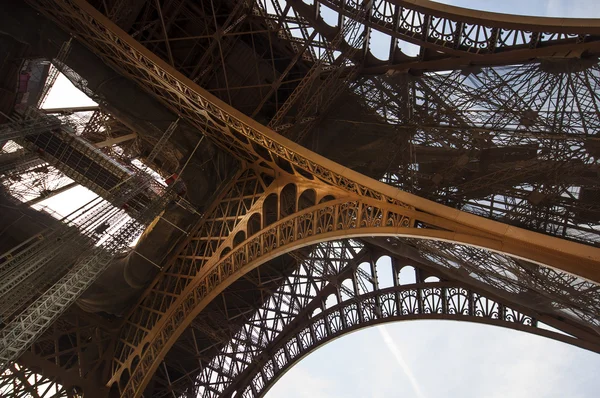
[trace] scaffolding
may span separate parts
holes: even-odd
[[[28,117],[5,124],[0,126],[0,142],[17,139],[20,138],[54,129],[60,128],[61,122],[58,118],[35,111],[37,110],[30,109],[28,113]]]
[[[174,197],[173,188],[165,188],[145,172],[119,163],[77,135],[77,130],[70,129],[68,121],[45,114],[39,109],[44,103],[70,50],[70,40],[62,46],[37,104],[38,109],[30,108],[23,113],[22,119],[0,127],[0,140],[14,140],[24,148],[7,163],[5,176],[24,171],[31,165],[47,162],[78,183],[89,188],[100,196],[60,220],[57,224],[0,256],[0,324],[4,326],[0,332],[0,371],[4,370],[20,356],[109,266],[115,257],[126,253],[130,245]],[[177,126],[177,120],[162,134],[146,161],[150,164],[164,148]]]
[[[114,257],[124,253],[128,247],[160,212],[171,198],[170,191],[165,190],[133,217],[129,217],[124,209],[129,201],[141,192],[148,189],[155,191],[160,188],[150,176],[137,174],[112,191],[113,198],[110,202],[97,198],[67,216],[59,226],[40,235],[34,240],[3,256],[0,266],[0,312],[6,325],[0,333],[0,370],[4,369],[21,355],[52,323],[62,313],[85,291],[110,264]],[[48,279],[58,279],[48,287]]]
[[[166,189],[142,170],[128,169],[77,136],[59,123],[57,128],[46,128],[37,134],[21,136],[18,142],[31,151],[41,154],[46,161],[60,169],[77,182],[90,183],[81,170],[98,169],[99,176],[105,175],[106,184],[92,184],[100,196],[65,217],[53,228],[45,231],[0,257],[0,317],[5,326],[0,333],[0,372],[21,355],[97,278],[110,264],[114,257],[124,253],[129,246],[174,196],[171,189]],[[164,133],[148,158],[150,162],[160,153],[177,127],[177,122],[173,122]],[[25,114],[31,123],[41,115],[36,109]],[[27,129],[27,124],[21,123],[18,127]]]

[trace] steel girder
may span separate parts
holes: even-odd
[[[272,0],[247,1],[193,6],[181,0],[174,0],[163,3],[149,2],[136,5],[125,2],[92,2],[99,10],[119,24],[122,28],[149,45],[153,51],[169,61],[169,46],[177,62],[174,66],[194,69],[193,79],[208,72],[211,64],[222,62],[230,47],[227,36],[234,37],[259,31],[272,33],[309,62],[319,58],[320,49],[329,47],[337,33],[354,20],[361,24],[366,40],[357,56],[367,73],[383,73],[389,70],[450,70],[472,65],[487,66],[526,63],[536,58],[547,57],[577,57],[586,52],[598,53],[599,23],[592,19],[565,19],[518,16],[470,10],[427,1],[377,0],[366,2],[350,0],[320,0],[307,4],[299,0],[280,1]],[[191,59],[177,58],[177,41],[195,42],[196,51],[209,49],[202,59],[206,61],[194,67],[187,64]],[[373,54],[374,40],[386,36],[389,50],[385,60],[379,60]],[[233,10],[221,27],[211,16],[223,10],[225,4]],[[402,41],[419,47],[418,56],[409,56],[402,53]],[[201,34],[187,32],[189,20],[206,27]],[[129,12],[125,23],[122,12],[115,11],[119,6]],[[335,49],[340,51],[349,46],[349,42],[343,42]],[[318,32],[318,37],[310,38],[312,28]],[[164,25],[155,17],[159,14],[163,15]],[[217,34],[221,28],[224,34]]]
[[[471,66],[502,65],[526,63],[545,58],[560,59],[593,56],[598,54],[598,28],[593,20],[557,20],[550,18],[519,17],[478,12],[426,2],[374,1],[364,3],[352,1],[316,1],[311,6],[297,1],[281,2],[277,0],[208,3],[195,6],[183,0],[172,0],[161,4],[157,2],[92,2],[96,7],[149,49],[210,92],[239,110],[254,117],[266,118],[265,123],[287,106],[296,86],[302,86],[308,76],[317,75],[324,80],[342,70],[357,69],[366,73],[379,73],[410,70],[414,72],[463,69]],[[388,61],[377,60],[371,48],[382,40],[387,40],[389,49]],[[420,53],[414,57],[404,55],[397,44],[403,42],[420,47]],[[249,53],[259,54],[254,68],[244,68]],[[320,59],[326,62],[318,73],[307,73]],[[361,27],[352,34],[344,33],[354,24]],[[220,14],[228,15],[222,23],[213,17]],[[127,17],[116,11],[120,7],[127,11]],[[293,113],[284,124],[294,123]],[[350,73],[339,72],[342,81]],[[331,99],[325,94],[319,102]]]
[[[3,396],[18,397],[78,397],[85,393],[85,397],[101,397],[106,395],[107,389],[103,387],[102,382],[109,375],[113,346],[111,340],[115,325],[90,314],[86,314],[73,308],[62,317],[24,353],[18,362],[14,364],[0,376],[0,392]]]
[[[419,78],[401,77],[373,77],[357,83],[355,91],[364,98],[368,109],[376,112],[381,122],[393,124],[405,140],[398,163],[392,164],[383,180],[404,190],[472,212],[550,234],[595,244],[598,238],[596,231],[598,209],[593,198],[597,196],[595,177],[598,171],[597,135],[598,91],[598,66],[595,62],[579,70],[570,70],[572,66],[562,65],[568,69],[553,75],[544,71],[544,65],[532,64],[499,68],[484,68],[468,75],[457,71],[446,74],[429,74]]]

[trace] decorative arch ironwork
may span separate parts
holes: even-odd
[[[237,384],[233,392],[216,393],[199,385],[199,391],[202,397],[262,397],[276,381],[304,357],[325,344],[348,333],[368,327],[385,323],[409,320],[448,320],[472,322],[498,326],[530,333],[577,345],[577,340],[559,333],[540,328],[534,316],[527,315],[490,299],[485,296],[450,283],[434,282],[388,288],[358,296],[338,304],[308,319],[298,328],[293,331],[286,331],[288,338],[265,348],[257,363],[253,363],[243,380],[250,380],[248,384]],[[600,346],[594,349],[600,352]]]
[[[449,319],[485,323],[533,333],[596,351],[600,351],[600,340],[592,333],[577,334],[568,324],[561,321],[560,306],[553,312],[547,308],[533,309],[519,304],[516,284],[514,296],[497,296],[498,290],[490,289],[468,280],[453,281],[446,275],[432,273],[425,259],[399,257],[384,250],[352,240],[325,243],[315,246],[307,258],[297,254],[298,268],[266,302],[247,321],[212,360],[209,364],[201,368],[196,380],[194,393],[204,397],[236,396],[261,396],[278,377],[303,356],[324,343],[356,329],[384,322],[411,319]],[[176,379],[170,387],[179,393],[190,387],[186,378],[184,385]],[[596,296],[595,308],[599,308],[600,302]]]
[[[357,195],[351,195],[340,189],[325,188],[317,182],[301,177],[293,177],[283,173],[268,185],[257,172],[250,169],[242,173],[227,193],[207,215],[199,229],[191,237],[175,263],[155,281],[146,300],[129,317],[130,321],[121,331],[121,341],[117,344],[113,381],[130,385],[144,385],[152,375],[151,369],[159,365],[158,358],[163,358],[192,321],[213,299],[238,279],[260,265],[285,253],[317,243],[343,238],[377,236],[429,238],[483,247],[500,252],[545,262],[545,254],[540,252],[540,257],[530,257],[534,252],[518,244],[469,228],[448,220],[442,220],[404,205]],[[298,211],[300,197],[306,190],[316,190],[316,204]],[[251,236],[246,235],[248,221],[257,213],[263,215],[261,231]],[[158,311],[150,309],[158,298],[163,300],[162,309]],[[333,193],[339,197],[321,203],[321,199]],[[245,241],[234,240],[240,232],[244,232]],[[291,199],[286,193],[293,192]],[[126,341],[135,341],[135,346]]]

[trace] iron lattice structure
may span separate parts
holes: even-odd
[[[105,151],[92,165],[106,164],[106,158],[147,158],[165,177],[185,164],[203,171],[219,189],[210,198],[190,189],[189,200],[201,210],[194,226],[159,265],[160,270],[120,316],[109,320],[71,308],[1,376],[0,390],[18,397],[44,386],[57,386],[53,394],[96,396],[263,396],[275,380],[305,355],[331,339],[372,324],[409,319],[449,319],[485,323],[529,332],[600,352],[600,219],[598,173],[600,99],[600,22],[483,13],[422,1],[341,0],[149,1],[30,0],[19,12],[40,12],[50,43],[70,43],[70,53],[61,66],[72,81],[101,104],[78,134]],[[140,126],[134,111],[146,110],[140,98],[148,98],[170,126],[162,136]],[[127,102],[104,87],[117,76],[132,87]],[[94,82],[95,69],[108,65],[115,76]],[[173,147],[156,162],[156,142]],[[202,167],[213,160],[215,175]],[[55,157],[53,167],[70,166]],[[183,182],[192,182],[192,175],[181,174]]]

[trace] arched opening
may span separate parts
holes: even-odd
[[[371,264],[368,262],[362,262],[358,267],[356,272],[357,276],[358,286],[357,285],[359,294],[362,294],[370,292],[374,290],[375,279],[372,273]]]
[[[320,199],[319,204],[321,204],[330,201],[335,200],[335,197],[331,195],[327,195]]]
[[[384,61],[388,61],[390,53],[391,38],[389,35],[373,29],[370,33],[371,37],[369,49],[372,55],[379,60]]]
[[[349,299],[355,296],[356,294],[354,283],[352,279],[348,278],[342,282],[342,283],[340,287],[340,294],[342,301],[348,300]]]
[[[222,258],[226,256],[230,251],[231,253],[231,248],[229,247],[224,248],[221,252],[220,257],[221,258]]]
[[[388,256],[381,256],[376,262],[377,279],[378,279],[379,288],[382,289],[391,287],[395,285],[394,278],[394,271],[392,265],[392,259]]]
[[[294,213],[296,208],[296,195],[297,189],[294,184],[287,184],[283,189],[280,194],[280,217],[283,218],[288,216]]]
[[[129,369],[124,369],[119,380],[119,385],[121,390],[123,390],[129,381],[130,379]]]
[[[327,296],[327,297],[324,304],[326,310],[338,304],[338,300],[335,294],[331,294]]]
[[[249,237],[257,233],[261,230],[261,217],[259,213],[255,213],[250,216],[250,217],[247,224],[247,233],[248,237]]]
[[[322,4],[319,4],[319,15],[323,21],[324,22],[328,25],[332,27],[336,27],[338,25],[338,21],[339,15],[337,12],[330,8]]]
[[[299,198],[298,203],[298,211],[300,211],[306,209],[315,205],[316,199],[316,192],[312,189],[306,189],[308,190],[303,191]]]
[[[140,357],[138,356],[137,356],[132,360],[131,367],[131,371],[134,372],[138,365],[140,361]]]
[[[276,157],[276,163],[281,169],[290,174],[292,174],[295,172],[294,171],[291,164],[286,160],[280,157]]]
[[[275,194],[270,194],[265,200],[263,204],[263,223],[264,227],[265,227],[274,223],[278,220],[278,196]]]
[[[264,183],[266,187],[270,186],[273,182],[274,181],[274,177],[265,173],[261,173],[260,176]]]
[[[400,269],[399,276],[399,282],[401,285],[412,284],[416,283],[416,271],[414,267],[410,266],[404,266]]]
[[[245,241],[246,237],[246,235],[244,231],[239,231],[235,236],[233,240],[233,248],[237,247],[240,244]]]

